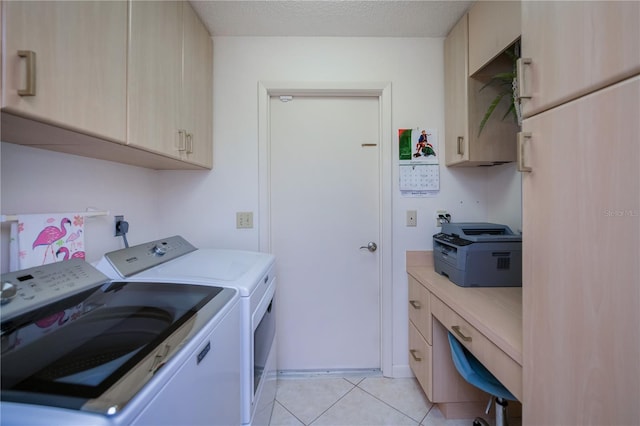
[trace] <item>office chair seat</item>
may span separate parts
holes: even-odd
[[[513,401],[517,400],[510,391],[505,388],[495,376],[491,373],[478,361],[476,357],[472,354],[449,332],[448,337],[451,349],[453,361],[456,368],[462,377],[468,382],[484,391],[497,397]]]
[[[508,424],[507,417],[507,400],[513,401],[517,400],[510,391],[503,386],[498,379],[481,364],[474,355],[469,352],[451,333],[447,333],[451,349],[453,362],[460,375],[469,383],[486,392],[493,395],[485,411],[488,415],[491,404],[495,397],[495,426],[505,426]],[[478,417],[473,421],[473,426],[489,425],[484,419]]]

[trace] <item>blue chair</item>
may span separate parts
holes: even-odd
[[[515,401],[517,399],[489,371],[449,332],[448,337],[451,349],[453,361],[456,368],[460,374],[467,382],[492,395],[486,410],[487,415],[489,412],[492,400],[495,398],[496,419],[495,426],[507,426],[507,400]],[[486,425],[488,424],[483,418],[476,418],[473,425]]]

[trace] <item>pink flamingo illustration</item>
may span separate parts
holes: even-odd
[[[68,238],[67,237],[66,242],[70,242],[74,241],[79,238],[81,233],[82,233],[82,230],[79,230],[75,232],[70,234]]]
[[[64,257],[63,260],[69,260],[70,257],[73,258],[78,258],[85,259],[85,252],[83,251],[76,251],[70,256],[69,255],[70,253],[67,247],[60,247],[55,254],[56,258],[58,257],[60,253],[64,253]]]
[[[71,225],[71,221],[67,218],[63,218],[60,224],[60,228],[53,226],[48,226],[43,229],[39,234],[33,244],[32,249],[38,246],[44,245],[47,246],[44,256],[43,260],[43,264],[45,263],[48,251],[51,250],[52,255],[55,256],[52,245],[57,241],[61,239],[66,235],[67,231],[65,227],[66,223],[67,224]]]
[[[75,244],[74,241],[75,241],[79,238],[82,231],[81,229],[80,229],[75,232],[70,234],[68,238],[67,238],[65,242],[68,243],[72,243],[72,247],[75,248]]]

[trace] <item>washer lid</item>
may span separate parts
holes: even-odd
[[[199,249],[195,251],[137,274],[134,279],[146,279],[169,280],[173,282],[179,281],[192,283],[213,284],[224,286],[230,286],[238,289],[241,297],[247,297],[252,293],[261,281],[262,277],[269,269],[276,258],[270,254],[259,252],[236,250],[214,249]]]
[[[161,283],[113,282],[83,292],[2,322],[1,387],[0,400],[54,406],[113,415],[118,412],[154,377],[155,373],[216,316],[237,294],[236,290],[210,286]]]

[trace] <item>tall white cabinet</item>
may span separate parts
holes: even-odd
[[[523,174],[523,424],[541,425],[638,424],[640,417],[640,67],[640,2],[547,2],[527,1],[522,3],[522,56],[531,60],[523,69],[525,99],[522,145],[522,165],[531,170]]]

